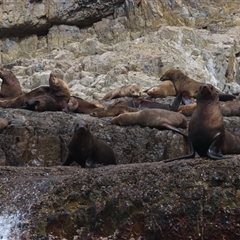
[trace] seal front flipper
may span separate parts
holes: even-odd
[[[222,155],[220,148],[219,150],[219,145],[220,145],[219,143],[221,135],[220,131],[219,133],[216,134],[213,140],[213,141],[208,149],[207,153],[208,157],[210,157],[212,159],[217,160],[226,158]]]
[[[164,162],[166,162],[164,163],[169,162],[177,160],[185,159],[190,158],[194,158],[195,156],[195,152],[192,142],[188,136],[188,135],[183,132],[175,127],[168,124],[163,124],[164,127],[178,133],[182,135],[186,141],[189,147],[189,154],[185,155],[170,159],[164,160],[162,161]]]
[[[177,112],[180,105],[182,101],[182,93],[178,93],[178,94],[175,98],[170,108],[171,111],[173,111]]]
[[[71,163],[75,161],[73,156],[70,154],[68,154],[68,156],[64,163],[63,162],[62,166],[70,166]]]
[[[219,93],[219,101],[230,101],[236,98],[234,95],[229,94]]]

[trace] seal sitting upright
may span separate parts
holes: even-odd
[[[87,123],[83,120],[78,119],[75,126],[73,135],[68,146],[69,152],[68,156],[66,160],[63,164],[64,166],[68,166],[75,161],[84,168],[87,167],[94,167],[98,165],[105,165],[116,164],[116,158],[114,152],[110,146],[103,142],[97,139],[91,132]]]
[[[203,84],[199,89],[197,95],[197,105],[195,109],[189,122],[188,136],[193,146],[193,150],[188,155],[179,157],[172,159],[164,160],[164,162],[169,162],[175,160],[186,158],[191,158],[195,156],[195,150],[199,155],[201,157],[208,157],[215,160],[224,158],[223,154],[240,154],[240,138],[229,132],[225,128],[223,120],[223,116],[221,110],[218,99],[218,93],[216,89],[210,84]]]

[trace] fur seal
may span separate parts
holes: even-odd
[[[184,74],[181,70],[175,69],[171,69],[164,73],[164,75],[159,79],[162,81],[170,80],[174,84],[177,94],[181,94],[183,99],[183,100],[187,98],[196,97],[196,93],[200,87],[203,83],[197,81],[191,78]],[[220,101],[224,101],[231,100],[235,98],[236,97],[230,94],[226,94],[222,93],[219,89],[215,89],[218,91],[219,95],[219,99]]]
[[[97,108],[93,110],[90,114],[91,116],[96,117],[103,118],[101,117],[106,117],[117,116],[123,113],[131,112],[135,112],[139,111],[139,109],[126,106],[122,105],[113,105],[103,108]]]
[[[7,69],[1,68],[0,71],[0,77],[2,80],[2,82],[0,94],[0,98],[12,98],[20,96],[22,93],[21,87],[19,81],[12,71]]]
[[[172,82],[172,81],[167,80],[162,82],[159,85],[155,86],[152,87],[144,91],[145,92],[151,97],[156,98],[161,98],[169,96],[176,96],[177,94],[174,86]]]
[[[58,78],[53,74],[51,73],[49,77],[49,86],[41,86],[32,90],[28,93],[22,95],[16,98],[8,99],[4,100],[0,100],[0,107],[7,108],[20,108],[32,110],[37,111],[68,111],[68,102],[70,98],[70,91],[67,84],[62,80]]]
[[[66,160],[63,164],[65,166],[69,166],[72,162],[76,161],[82,167],[93,167],[99,165],[97,164],[103,165],[116,164],[116,158],[114,152],[111,147],[102,141],[98,140],[91,132],[89,126],[85,121],[78,119],[76,122],[73,135],[68,146],[69,152],[68,156]]]
[[[115,89],[107,93],[102,99],[103,100],[110,100],[114,98],[127,97],[137,97],[141,96],[141,87],[139,85],[135,84],[131,85],[126,85]]]
[[[172,159],[164,160],[164,162],[168,162],[184,158],[191,158],[195,156],[195,150],[199,155],[201,157],[208,157],[215,160],[224,158],[223,154],[240,154],[240,138],[227,131],[224,126],[223,117],[220,107],[218,99],[218,93],[216,89],[210,84],[203,84],[199,89],[197,96],[197,105],[190,120],[189,125],[188,135],[193,147],[189,154],[185,156],[179,157]]]
[[[172,129],[173,125],[175,127],[186,128],[187,126],[187,121],[186,117],[181,114],[182,113],[174,112],[162,109],[143,109],[143,110],[136,112],[123,113],[116,117],[111,120],[111,123],[123,126],[138,125],[145,127],[147,126],[150,127],[161,129]]]
[[[98,109],[98,108],[102,107],[102,105],[89,102],[81,98],[75,96],[71,96],[69,101],[68,104],[68,108],[70,112],[85,114],[90,114],[94,109]]]
[[[235,100],[223,102],[219,102],[222,115],[225,116],[240,116],[240,103],[239,99],[237,99]],[[196,107],[196,103],[191,103],[193,104],[181,105],[179,106],[178,111],[184,115],[184,116],[188,117],[192,116],[193,113]]]
[[[7,127],[9,124],[9,120],[6,118],[0,118],[0,133],[2,133],[2,132],[6,127],[7,129]]]

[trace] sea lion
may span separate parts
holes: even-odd
[[[145,92],[151,97],[156,98],[161,98],[169,96],[176,96],[177,94],[173,83],[172,82],[172,81],[167,80],[162,82],[159,85],[155,86],[152,87],[144,91]]]
[[[240,116],[240,103],[239,99],[237,99],[235,100],[223,102],[219,102],[222,115],[225,116]],[[179,106],[178,111],[184,115],[184,116],[188,117],[192,116],[193,113],[196,107],[196,103],[191,103],[193,104],[181,105]]]
[[[68,105],[67,105],[70,99],[70,90],[66,82],[58,78],[55,74],[51,73],[49,79],[50,94],[57,99],[58,103],[63,111],[68,111]]]
[[[224,158],[223,154],[240,154],[240,138],[227,131],[224,126],[223,117],[220,107],[218,99],[218,93],[216,89],[210,84],[203,84],[199,89],[197,96],[197,105],[190,120],[189,125],[188,135],[193,148],[188,155],[166,160],[163,162],[169,162],[175,160],[186,158],[191,158],[195,156],[195,150],[199,155],[201,157],[208,157],[212,159],[222,159]]]
[[[174,84],[177,94],[181,94],[182,96],[183,101],[185,101],[187,98],[196,97],[196,94],[198,90],[203,83],[197,81],[191,78],[184,74],[181,70],[175,69],[171,69],[164,73],[164,75],[159,79],[162,81],[170,80]],[[219,99],[220,101],[224,101],[231,100],[235,98],[236,97],[230,94],[225,94],[220,91],[221,90],[214,88],[218,91],[219,95]]]
[[[181,114],[177,112],[174,112],[162,109],[143,109],[143,110],[136,112],[123,113],[116,117],[111,120],[111,123],[123,126],[138,125],[145,127],[147,126],[150,127],[161,129],[172,129],[172,127],[176,127],[185,128],[187,127],[187,121],[186,117]]]
[[[123,113],[131,112],[135,112],[140,111],[139,109],[126,106],[122,105],[113,105],[103,108],[95,108],[90,114],[91,116],[96,117],[103,118],[101,117],[106,117],[117,116]]]
[[[68,108],[70,112],[85,114],[89,114],[95,109],[97,109],[101,107],[99,106],[103,107],[100,104],[98,105],[94,103],[89,102],[81,98],[75,96],[71,96],[69,101],[68,104]]]
[[[0,98],[12,98],[20,96],[22,93],[21,87],[19,81],[12,71],[7,69],[1,68],[0,71],[0,77],[2,80],[1,90],[0,93]]]
[[[52,95],[48,94],[44,94],[32,99],[25,102],[21,108],[33,111],[43,112],[46,111],[61,111],[62,109],[62,107],[57,100]]]
[[[41,95],[43,95],[50,92],[50,90],[49,86],[41,86],[34,89],[28,93],[27,93],[15,98],[4,99],[0,99],[0,107],[5,108],[21,108],[24,104],[24,103]]]
[[[97,139],[91,132],[88,124],[83,120],[78,119],[76,122],[73,135],[68,146],[69,152],[68,156],[66,160],[63,164],[65,166],[69,166],[72,162],[76,161],[82,167],[93,167],[99,165],[97,164],[103,165],[116,164],[116,158],[114,152],[111,147],[102,141]]]
[[[16,98],[8,99],[4,100],[0,100],[0,107],[7,108],[20,108],[32,110],[37,111],[68,111],[68,102],[70,98],[70,91],[67,84],[62,80],[58,78],[53,74],[51,73],[49,77],[49,86],[41,86],[34,89],[28,93],[22,95]]]
[[[115,89],[107,93],[102,99],[103,100],[110,100],[114,98],[125,97],[137,97],[141,96],[141,87],[139,85],[135,84],[131,85],[126,85]]]

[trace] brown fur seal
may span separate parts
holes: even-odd
[[[62,79],[57,78],[54,74],[50,74],[49,81],[49,86],[41,86],[31,91],[16,98],[4,100],[0,100],[0,107],[17,108],[22,108],[31,110],[36,111],[62,111],[60,110],[68,111],[68,102],[70,98],[70,91],[66,83]]]
[[[55,74],[51,73],[49,79],[50,94],[57,99],[58,104],[60,105],[62,110],[67,111],[68,111],[68,105],[67,105],[70,99],[70,90],[66,82],[58,78],[57,78]]]
[[[145,92],[151,97],[156,98],[161,98],[169,96],[176,96],[177,93],[176,92],[174,85],[173,85],[172,81],[167,80],[162,82],[159,85],[152,87],[144,91]]]
[[[107,93],[102,99],[103,100],[109,100],[114,98],[125,97],[137,97],[141,96],[141,87],[138,85],[134,84],[132,85],[128,85],[117,88]]]
[[[13,72],[7,69],[1,68],[0,71],[0,77],[2,80],[2,82],[0,94],[0,98],[12,98],[20,96],[22,93],[21,87],[19,81],[15,75],[14,76]]]
[[[97,109],[101,107],[99,106],[103,107],[100,104],[98,105],[94,103],[92,103],[75,96],[71,96],[69,101],[68,104],[69,111],[77,113],[85,114],[89,114],[95,109]]]
[[[198,90],[203,83],[197,81],[191,78],[186,75],[181,71],[177,69],[171,69],[164,73],[164,75],[159,79],[162,81],[170,80],[174,84],[177,94],[181,94],[183,99],[191,97],[196,97],[196,94]],[[219,95],[219,100],[224,101],[231,100],[235,98],[235,96],[228,94],[226,94],[222,93],[219,89],[215,89],[218,91]]]
[[[117,116],[123,113],[131,112],[135,112],[139,111],[139,109],[126,106],[122,105],[113,105],[103,108],[97,108],[93,110],[90,114],[91,116],[96,117],[103,118],[101,117],[106,117]]]
[[[240,101],[238,100],[233,100],[231,101],[221,102],[219,103],[220,105],[221,112],[223,116],[240,116]],[[192,116],[193,113],[196,107],[196,103],[192,103],[192,104],[183,105],[179,106],[178,111],[184,115],[184,116],[188,117]]]
[[[162,128],[169,128],[169,126],[179,127],[182,128],[186,128],[187,126],[187,119],[182,114],[162,109],[145,109],[138,112],[124,113],[119,115],[111,120],[111,123],[123,126],[138,125],[145,127],[147,126],[149,127],[153,127],[161,129]]]
[[[163,161],[166,162],[184,158],[191,158],[195,156],[195,150],[199,155],[201,157],[209,157],[212,159],[224,159],[223,154],[240,154],[240,139],[236,136],[225,130],[222,113],[220,107],[218,99],[218,93],[212,85],[208,84],[203,84],[199,89],[197,96],[197,105],[195,110],[190,120],[189,125],[189,132],[188,136],[193,146],[193,148],[189,155]]]
[[[68,156],[66,160],[63,164],[65,166],[69,166],[72,162],[76,161],[82,167],[93,167],[98,165],[96,164],[107,165],[112,164],[116,164],[116,158],[112,148],[103,142],[99,140],[90,132],[89,125],[84,121],[78,119],[74,129],[73,135],[68,146],[69,152]]]

